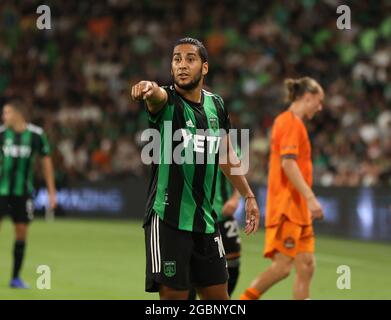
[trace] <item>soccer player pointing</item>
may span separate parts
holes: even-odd
[[[272,130],[266,210],[266,236],[264,256],[272,259],[272,265],[263,273],[259,275],[241,297],[242,300],[257,299],[273,285],[288,276],[292,267],[296,268],[296,276],[293,291],[293,299],[308,299],[311,279],[315,269],[314,248],[314,235],[312,225],[312,219],[321,219],[323,215],[323,210],[311,188],[312,180],[311,146],[303,120],[313,118],[316,113],[321,111],[324,93],[320,85],[313,79],[306,77],[295,80],[290,78],[284,82],[287,93],[286,99],[290,104],[289,109],[281,114],[275,119]]]
[[[228,299],[227,286],[228,275],[224,249],[217,223],[217,216],[213,204],[215,196],[219,161],[198,163],[189,163],[179,164],[175,162],[168,164],[162,159],[159,164],[153,164],[144,225],[145,233],[147,262],[146,271],[146,291],[159,293],[161,299],[187,299],[191,287],[195,287],[201,299]],[[131,97],[135,100],[145,100],[151,127],[159,130],[162,138],[161,144],[163,148],[170,144],[164,141],[164,122],[171,121],[173,133],[179,130],[190,133],[196,139],[198,129],[208,130],[208,135],[219,129],[229,130],[230,122],[221,97],[202,89],[204,77],[208,74],[207,51],[200,41],[190,38],[185,38],[178,41],[174,47],[172,56],[171,71],[175,84],[170,87],[159,87],[156,83],[149,81],[142,81],[131,87]],[[259,210],[254,196],[243,174],[234,176],[230,171],[239,165],[227,133],[221,138],[222,150],[228,153],[228,161],[224,164],[220,163],[220,168],[234,186],[246,200],[246,233],[250,234],[257,230],[259,222]],[[194,149],[194,153],[202,153],[206,160],[211,149],[205,147],[201,149]],[[172,150],[182,142],[172,141]],[[218,153],[212,156],[218,159]],[[165,156],[163,150],[160,155]]]
[[[37,153],[41,157],[43,173],[47,185],[49,198],[49,204],[50,208],[55,208],[56,204],[56,194],[52,162],[50,156],[50,147],[46,136],[42,128],[26,122],[27,116],[25,106],[22,101],[16,99],[8,102],[4,105],[2,114],[4,126],[0,126],[0,220],[5,214],[10,213],[12,219],[15,227],[14,261],[12,279],[9,285],[14,288],[27,288],[27,285],[20,279],[19,274],[22,266],[29,222],[33,219],[33,206],[31,195],[33,188],[33,165],[34,157]]]

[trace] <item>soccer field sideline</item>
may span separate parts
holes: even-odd
[[[11,254],[13,234],[12,226],[9,220],[2,223],[0,233],[0,299],[158,299],[157,295],[144,293],[144,272],[145,268],[144,237],[141,221],[117,220],[84,220],[58,219],[50,223],[38,218],[32,225],[24,269],[22,273],[23,277],[33,288],[25,291],[17,291],[7,288],[11,267]],[[391,253],[388,244],[363,242],[361,241],[319,236],[317,242],[317,267],[312,288],[312,299],[391,299],[391,280],[388,274],[388,269],[391,264]],[[233,299],[237,299],[240,294],[257,274],[266,268],[270,262],[262,257],[263,243],[263,232],[247,237],[242,232],[242,261],[240,278]],[[40,290],[35,287],[36,280],[39,276],[36,272],[36,267],[41,264],[50,265],[52,273],[52,290]],[[263,299],[291,299],[292,275],[265,295]],[[348,265],[351,269],[351,290],[339,290],[336,286],[338,276],[336,268],[340,265]]]

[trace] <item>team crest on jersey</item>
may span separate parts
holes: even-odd
[[[164,261],[163,264],[164,275],[167,277],[173,277],[176,273],[176,261]]]
[[[213,118],[209,118],[209,122],[210,122],[211,129],[215,130],[218,129],[218,119],[214,117]]]
[[[291,237],[287,237],[284,242],[284,244],[285,248],[289,249],[293,249],[295,246],[295,240]]]
[[[187,122],[186,120],[186,126],[190,128],[195,128],[195,127],[191,119],[190,118]]]

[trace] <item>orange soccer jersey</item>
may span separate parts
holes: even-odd
[[[312,172],[311,147],[307,131],[302,120],[290,111],[285,111],[276,118],[273,125],[271,139],[267,200],[266,209],[266,227],[277,226],[284,215],[290,221],[298,225],[303,226],[311,225],[312,222],[305,198],[299,193],[287,178],[282,168],[282,156],[287,155],[295,155],[298,166],[305,180],[310,187],[312,186]]]

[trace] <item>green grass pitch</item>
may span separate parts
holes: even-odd
[[[13,244],[13,229],[10,221],[6,219],[1,225],[0,232],[0,299],[158,299],[157,294],[144,293],[144,273],[145,267],[143,230],[139,221],[85,220],[58,219],[52,222],[37,219],[31,226],[22,278],[30,284],[31,289],[22,291],[7,288],[11,271],[11,252]],[[390,275],[391,257],[390,244],[372,243],[321,236],[317,237],[317,268],[312,287],[312,299],[391,299],[391,279]],[[263,240],[263,232],[248,237],[242,234],[242,255],[241,274],[233,299],[237,299],[240,294],[257,274],[269,264],[269,260],[262,258]],[[291,299],[293,275],[277,285],[264,295],[263,299]],[[51,269],[51,290],[37,290],[36,283],[39,276],[36,269],[40,265],[48,265]],[[351,290],[339,290],[336,285],[338,275],[337,270],[338,265],[348,265],[351,269]]]

